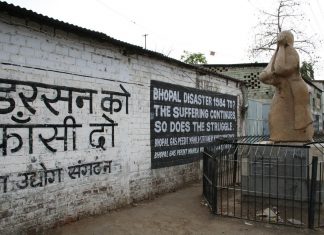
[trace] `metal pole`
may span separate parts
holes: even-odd
[[[218,174],[218,170],[219,164],[218,159],[219,158],[216,157],[212,158],[213,163],[213,167],[212,172],[213,172],[212,183],[212,212],[213,214],[217,214],[217,198]]]
[[[308,218],[308,228],[313,229],[314,227],[315,208],[316,181],[317,175],[318,161],[318,157],[313,157],[312,162],[311,182],[310,189],[309,205]]]
[[[238,144],[233,144],[231,145],[235,147],[234,152],[235,150],[234,155],[234,166],[233,179],[233,183],[234,187],[235,187],[237,175],[237,169],[238,153]]]
[[[143,37],[144,35],[145,43],[145,47],[144,47],[146,50],[146,39],[148,35],[149,34],[144,34]]]

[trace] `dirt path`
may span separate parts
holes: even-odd
[[[219,217],[212,215],[209,211],[206,206],[202,205],[202,200],[201,191],[202,187],[200,183],[195,183],[185,188],[172,193],[161,196],[152,201],[146,201],[139,203],[132,207],[126,208],[111,212],[105,215],[84,219],[74,223],[48,231],[47,235],[86,235],[127,234],[210,234],[247,234],[251,235],[262,234],[279,234],[283,235],[292,234],[323,234],[324,231],[314,231],[283,226],[277,226],[264,223],[247,222],[252,225],[247,225],[244,220]]]

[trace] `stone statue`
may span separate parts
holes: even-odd
[[[299,70],[299,57],[297,51],[293,48],[294,39],[293,34],[289,31],[283,31],[278,35],[277,42],[277,48],[270,62],[260,75],[260,79],[263,83],[275,86],[276,90],[272,102],[269,115],[269,120],[270,140],[276,142],[308,142],[312,140],[314,132],[312,124],[312,118],[309,101],[310,100],[308,88],[305,82],[301,77]]]

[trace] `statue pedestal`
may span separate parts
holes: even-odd
[[[323,147],[318,145],[313,145],[307,148],[300,144],[292,143],[281,145],[269,145],[261,143],[257,145],[241,146],[239,150],[241,154],[242,174],[242,195],[247,196],[264,198],[275,199],[284,203],[297,201],[302,202],[307,202],[309,197],[309,193],[312,164],[312,157],[317,156],[320,162],[324,160],[322,152],[324,151]],[[324,190],[324,186],[319,183],[324,181],[323,175],[324,165],[319,163],[317,168],[316,195],[317,201],[321,196],[321,201],[324,202],[324,193],[319,192]]]

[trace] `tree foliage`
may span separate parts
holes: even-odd
[[[300,71],[302,78],[310,80],[314,80],[314,72],[313,65],[314,64],[303,61],[301,66]]]
[[[202,53],[192,53],[187,51],[183,51],[183,55],[181,55],[181,61],[182,61],[189,64],[206,64],[207,62],[207,60],[204,54]]]
[[[260,16],[257,24],[255,28],[256,31],[254,43],[250,50],[253,57],[255,58],[259,56],[264,55],[268,56],[273,53],[276,48],[277,36],[281,31],[285,30],[289,30],[295,35],[295,40],[294,47],[313,64],[317,59],[315,53],[316,45],[314,41],[314,35],[309,36],[304,33],[305,29],[303,24],[306,20],[302,11],[301,10],[301,3],[297,0],[277,0],[276,7],[271,11],[264,10],[260,10]]]

